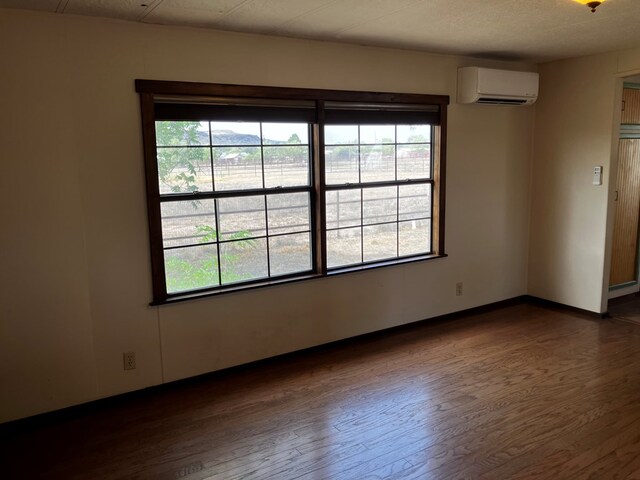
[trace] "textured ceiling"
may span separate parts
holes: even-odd
[[[609,0],[594,14],[586,7],[570,0],[259,0],[0,0],[0,8],[16,8],[78,15],[101,16],[148,23],[192,26],[216,29],[419,50],[437,53],[459,54],[486,58],[543,61],[584,55],[640,46],[640,0]]]

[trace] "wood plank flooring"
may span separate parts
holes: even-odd
[[[640,479],[640,326],[614,318],[600,320],[579,313],[524,303],[453,320],[421,324],[179,384],[46,417],[0,426],[0,478],[33,479],[292,479],[309,480],[332,479]]]
[[[630,321],[635,322],[640,324],[640,293],[629,295],[610,300],[609,303],[609,311],[612,316]]]

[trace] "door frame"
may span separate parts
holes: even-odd
[[[619,159],[619,141],[621,137],[621,131],[622,103],[624,84],[630,82],[625,82],[625,78],[640,75],[640,69],[635,69],[630,71],[620,72],[614,75],[614,110],[612,130],[611,152],[609,170],[609,176],[606,229],[605,253],[601,305],[601,312],[607,312],[609,299],[640,291],[640,279],[636,279],[635,285],[623,285],[610,287],[611,262],[613,246],[613,236],[616,208],[615,193],[617,186],[617,179]],[[637,271],[640,276],[640,264]]]
[[[609,285],[609,298],[615,298],[640,291],[640,228],[638,231],[636,264],[636,275],[634,280],[614,285]],[[623,124],[621,121],[619,132],[618,141],[625,139],[640,139],[640,125],[630,124]],[[625,82],[623,78],[623,90],[630,89],[640,90],[640,83],[632,82]],[[616,182],[614,186],[617,190],[617,177],[611,180]],[[640,217],[638,220],[640,224]]]

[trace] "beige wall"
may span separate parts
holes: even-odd
[[[525,294],[527,277],[529,186],[533,109],[455,105],[456,67],[480,63],[476,60],[403,51],[129,23],[100,19],[0,10],[0,101],[1,215],[3,226],[0,241],[0,421],[22,417],[351,336]],[[133,82],[135,78],[440,94],[451,94],[447,188],[447,259],[377,270],[152,308],[148,306],[151,294],[139,109]],[[137,351],[138,369],[124,373],[121,354],[125,351]],[[492,63],[487,66],[531,69],[531,65]],[[455,297],[455,283],[464,282],[464,297]]]
[[[640,50],[625,51],[548,63],[540,66],[541,82],[539,101],[536,105],[534,151],[532,174],[532,190],[531,226],[528,294],[595,312],[605,312],[607,307],[607,294],[610,263],[610,241],[615,204],[611,201],[615,187],[617,160],[617,135],[616,130],[620,117],[619,111],[621,84],[620,76],[640,69]],[[592,186],[592,170],[595,165],[605,166],[603,186]]]

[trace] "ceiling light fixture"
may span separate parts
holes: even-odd
[[[596,13],[596,8],[606,1],[606,0],[597,1],[583,0],[573,0],[575,1],[590,8],[592,12]]]

